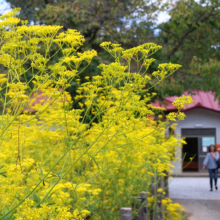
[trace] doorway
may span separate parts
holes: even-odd
[[[194,172],[199,170],[198,155],[198,137],[187,137],[185,138],[186,144],[184,144],[182,149],[183,161],[182,165],[183,167],[183,172],[188,172],[192,171]]]
[[[182,157],[183,161],[182,164],[183,172],[185,171],[189,172],[190,171],[202,171],[203,162],[208,151],[208,148],[211,144],[216,145],[216,128],[182,128],[181,131],[181,136],[184,137],[187,144],[183,145],[182,152]],[[189,158],[193,158],[192,162]]]

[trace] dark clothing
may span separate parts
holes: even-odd
[[[209,170],[210,182],[210,186],[212,190],[213,188],[213,178],[214,176],[215,186],[217,185],[218,170],[217,168],[215,169],[207,169]]]

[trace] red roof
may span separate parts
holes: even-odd
[[[50,101],[52,101],[52,98],[47,95],[43,95],[45,94],[42,92],[36,92],[34,93],[30,96],[30,100],[33,100],[31,107],[29,103],[27,103],[27,107],[23,109],[25,110],[22,111],[32,112],[34,113],[38,111],[33,107],[37,104],[41,104],[42,105]],[[60,99],[58,99],[58,102],[62,102],[62,100]],[[68,102],[67,98],[66,100],[65,98],[65,102]],[[59,89],[59,91],[62,91],[62,89]],[[51,103],[52,105],[52,102]]]
[[[188,95],[191,96],[194,101],[194,103],[189,104],[187,107],[183,108],[182,112],[183,111],[189,110],[198,107],[200,107],[216,111],[220,112],[220,108],[219,101],[215,99],[214,93],[210,92],[212,91],[206,92],[205,92],[202,90],[192,90],[191,92],[187,91],[182,94],[186,96]],[[178,96],[171,96],[173,97],[168,97],[164,98],[164,102],[163,104],[160,100],[159,102],[157,99],[155,103],[151,103],[153,106],[165,108],[168,111],[174,111],[178,110],[172,105],[172,103],[175,99]]]
[[[33,103],[32,104],[33,108],[29,107],[31,106],[24,108],[24,110],[22,111],[35,112],[38,110],[34,109],[34,107],[36,104],[40,104],[40,103],[42,104],[46,102],[49,100],[51,100],[51,98],[48,98],[48,96],[43,95],[43,92],[38,92],[40,93],[33,93],[30,97],[30,99],[34,99]],[[40,102],[43,100],[44,102],[42,103]]]

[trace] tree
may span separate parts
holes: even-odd
[[[166,61],[182,64],[183,66],[172,78],[165,80],[161,88],[166,87],[167,83],[170,87],[170,90],[164,88],[164,91],[173,95],[178,92],[180,93],[184,90],[189,89],[202,89],[206,91],[214,90],[216,97],[220,97],[219,64],[220,53],[219,46],[220,24],[219,20],[220,14],[219,8],[220,4],[218,0],[212,0],[208,1],[204,0],[197,1],[193,0],[182,0],[177,2],[170,14],[171,18],[168,22],[161,24],[159,27],[161,31],[157,40],[163,45],[164,58],[163,62]],[[176,91],[171,87],[177,84],[180,85],[179,91]]]
[[[155,11],[164,10],[167,5],[157,0],[152,0],[148,1],[142,0],[85,0],[81,1],[77,0],[26,0],[22,1],[18,0],[6,0],[11,4],[12,8],[16,7],[20,7],[21,11],[19,15],[22,19],[27,19],[31,21],[35,24],[58,25],[62,25],[64,29],[74,28],[80,31],[85,37],[88,43],[92,47],[96,47],[102,42],[111,40],[112,42],[125,44],[128,46],[138,45],[140,42],[143,43],[154,38],[154,34],[152,26],[155,22],[156,16]],[[140,34],[141,30],[145,31]],[[98,47],[99,51],[100,47]]]
[[[148,42],[155,42],[154,27],[156,23],[157,15],[156,11],[165,10],[169,5],[167,0],[167,4],[158,0],[152,0],[148,1],[142,0],[74,0],[26,0],[22,1],[18,0],[6,0],[11,4],[11,8],[18,7],[22,8],[18,16],[22,19],[26,19],[30,21],[30,25],[34,24],[57,25],[63,26],[63,32],[70,28],[71,29],[76,29],[81,32],[85,38],[84,49],[82,50],[94,49],[100,54],[99,58],[95,58],[87,69],[80,77],[80,83],[90,80],[92,76],[100,74],[100,70],[96,68],[101,62],[110,63],[113,59],[98,45],[104,41],[110,41],[121,44],[123,48],[130,48]],[[76,81],[72,81],[69,91],[73,98],[76,94],[76,91],[79,85]],[[53,58],[52,62],[56,62],[61,55],[58,53]],[[55,53],[57,48],[52,48],[51,53]],[[31,72],[29,78],[31,78]]]
[[[156,0],[147,1],[143,0],[89,0],[78,1],[76,0],[40,0],[23,1],[17,0],[6,0],[14,7],[21,7],[20,17],[31,20],[31,24],[62,25],[64,30],[71,28],[79,30],[85,37],[85,50],[92,48],[98,51],[101,58],[94,59],[89,68],[81,75],[80,82],[82,83],[88,80],[88,76],[93,76],[101,73],[96,67],[102,62],[109,63],[112,61],[109,55],[102,50],[99,46],[100,42],[105,41],[110,41],[121,44],[123,48],[130,48],[146,42],[153,42],[163,46],[163,50],[157,52],[154,56],[155,60],[149,69],[149,73],[154,71],[160,63],[167,62],[177,63],[183,66],[179,71],[172,76],[164,80],[156,90],[159,98],[164,96],[179,95],[185,90],[192,89],[202,89],[206,91],[210,90],[215,91],[216,97],[220,96],[218,75],[219,57],[220,56],[218,44],[219,40],[219,17],[220,13],[218,9],[220,4],[217,0],[181,0],[172,5],[172,10],[170,10],[170,4],[172,1],[167,0],[167,2]],[[170,13],[171,19],[163,24],[157,25],[155,14],[157,15],[163,10]],[[74,98],[78,86],[77,82],[73,81],[69,91]],[[53,62],[61,56],[58,54],[54,57]],[[159,29],[159,34],[156,34],[155,29]],[[56,52],[56,47],[52,49]]]

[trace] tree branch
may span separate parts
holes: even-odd
[[[167,56],[169,60],[175,53],[183,43],[186,37],[191,33],[197,29],[198,28],[194,27],[190,29],[185,32],[179,40],[175,47],[172,50],[168,55],[169,56]],[[214,8],[213,8],[209,14],[202,19],[201,20],[201,16],[202,18],[204,14],[200,16],[199,17],[199,18],[195,19],[195,23],[199,26],[198,22],[199,23],[200,22],[204,22],[206,20],[212,15]]]

